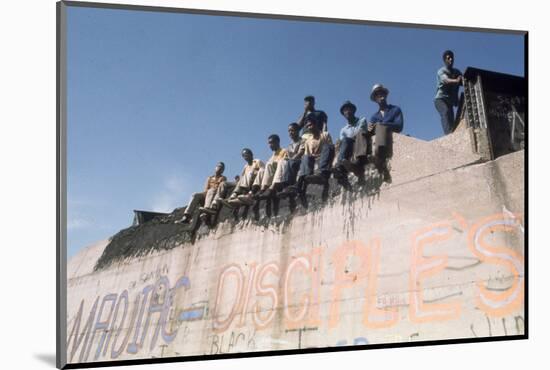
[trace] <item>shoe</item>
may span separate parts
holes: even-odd
[[[322,202],[326,202],[328,200],[329,194],[329,188],[328,186],[324,186],[322,193],[321,200],[322,198]],[[350,186],[350,191],[351,189],[351,184]]]
[[[264,200],[268,199],[272,197],[274,192],[273,190],[268,188],[268,189],[265,190],[259,193],[256,198],[259,200]]]
[[[330,171],[333,175],[335,179],[338,179],[343,177],[347,175],[347,171],[345,167],[341,164],[337,166],[332,168]]]
[[[344,171],[348,171],[349,172],[353,166],[353,163],[349,160],[347,159],[343,159],[345,160],[340,161],[339,165],[335,168],[338,168],[339,171],[343,173]]]
[[[307,197],[305,193],[299,193],[299,199],[303,208],[307,209],[308,208],[308,204]]]
[[[233,199],[221,199],[220,202],[223,205],[231,209],[234,209],[241,205],[241,202],[237,199],[235,198],[231,198]]]
[[[326,177],[323,176],[319,174],[315,174],[313,175],[307,175],[305,179],[307,184],[317,184],[321,185],[325,184],[327,180]]]
[[[175,223],[178,224],[186,224],[190,223],[191,219],[191,215],[185,214],[184,214],[182,218],[180,220],[176,220]]]
[[[216,215],[217,211],[218,210],[214,208],[200,207],[199,210],[202,214],[215,215]]]
[[[348,170],[358,177],[360,177],[364,175],[365,171],[365,165],[360,162],[362,161],[352,161],[354,162],[350,162],[348,169]]]
[[[254,200],[252,195],[246,194],[248,195],[241,195],[237,197],[237,200],[241,203],[239,204],[250,205],[254,204]]]
[[[295,185],[290,185],[282,190],[275,195],[280,199],[282,199],[287,197],[296,195],[298,192],[298,187]]]
[[[388,169],[386,168],[382,171],[382,175],[383,181],[389,184],[393,183],[392,182],[392,178]]]
[[[298,185],[294,184],[295,185],[291,185],[282,190],[283,193],[297,193],[299,190]]]
[[[290,197],[289,200],[289,209],[290,213],[294,213],[296,210],[296,201],[294,197]]]
[[[346,177],[342,177],[337,179],[338,184],[340,184],[345,190],[350,191],[352,190],[352,186],[347,177],[346,175]]]

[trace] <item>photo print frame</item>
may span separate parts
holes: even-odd
[[[528,338],[526,176],[528,113],[527,32],[352,20],[65,1],[58,4],[58,306],[57,367],[71,368],[386,348]]]

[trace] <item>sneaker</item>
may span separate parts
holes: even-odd
[[[296,210],[297,205],[296,202],[295,197],[289,197],[289,209],[290,213],[294,213]]]

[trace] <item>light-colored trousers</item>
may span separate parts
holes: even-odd
[[[260,169],[254,181],[253,186],[257,186],[263,189],[270,187],[273,184],[279,183],[283,181],[284,172],[285,164],[286,160],[281,160],[279,161],[268,161],[264,168]]]
[[[211,207],[213,201],[217,193],[218,188],[211,188],[206,192],[196,193],[192,194],[191,198],[185,211],[185,213],[190,215],[194,213],[197,207],[204,204],[204,207]]]

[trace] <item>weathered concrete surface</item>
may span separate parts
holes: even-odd
[[[524,334],[523,272],[524,152],[520,151],[487,163],[476,163],[477,158],[458,155],[444,145],[399,136],[400,145],[412,145],[419,151],[405,161],[398,151],[392,163],[394,183],[375,194],[342,193],[321,210],[299,215],[278,226],[263,227],[249,223],[220,225],[214,232],[191,244],[117,264],[93,273],[93,266],[107,242],[98,243],[73,258],[68,266],[68,362],[99,361],[349,345]]]
[[[415,181],[424,177],[429,176],[453,169],[480,162],[480,157],[472,152],[468,147],[470,143],[468,131],[461,131],[437,140],[430,142],[402,135],[394,135],[393,159],[391,161],[391,172],[394,185],[411,181]]]
[[[468,127],[460,127],[460,125],[452,135],[446,135],[430,141],[430,143],[433,143],[461,154],[461,155],[470,156],[465,158],[470,158],[472,159],[479,160],[480,157],[474,153],[474,147],[471,141],[471,137],[473,134],[473,129]]]
[[[72,257],[67,267],[67,276],[69,280],[93,272],[94,267],[96,262],[109,242],[109,240],[103,240],[86,247],[76,255]]]

